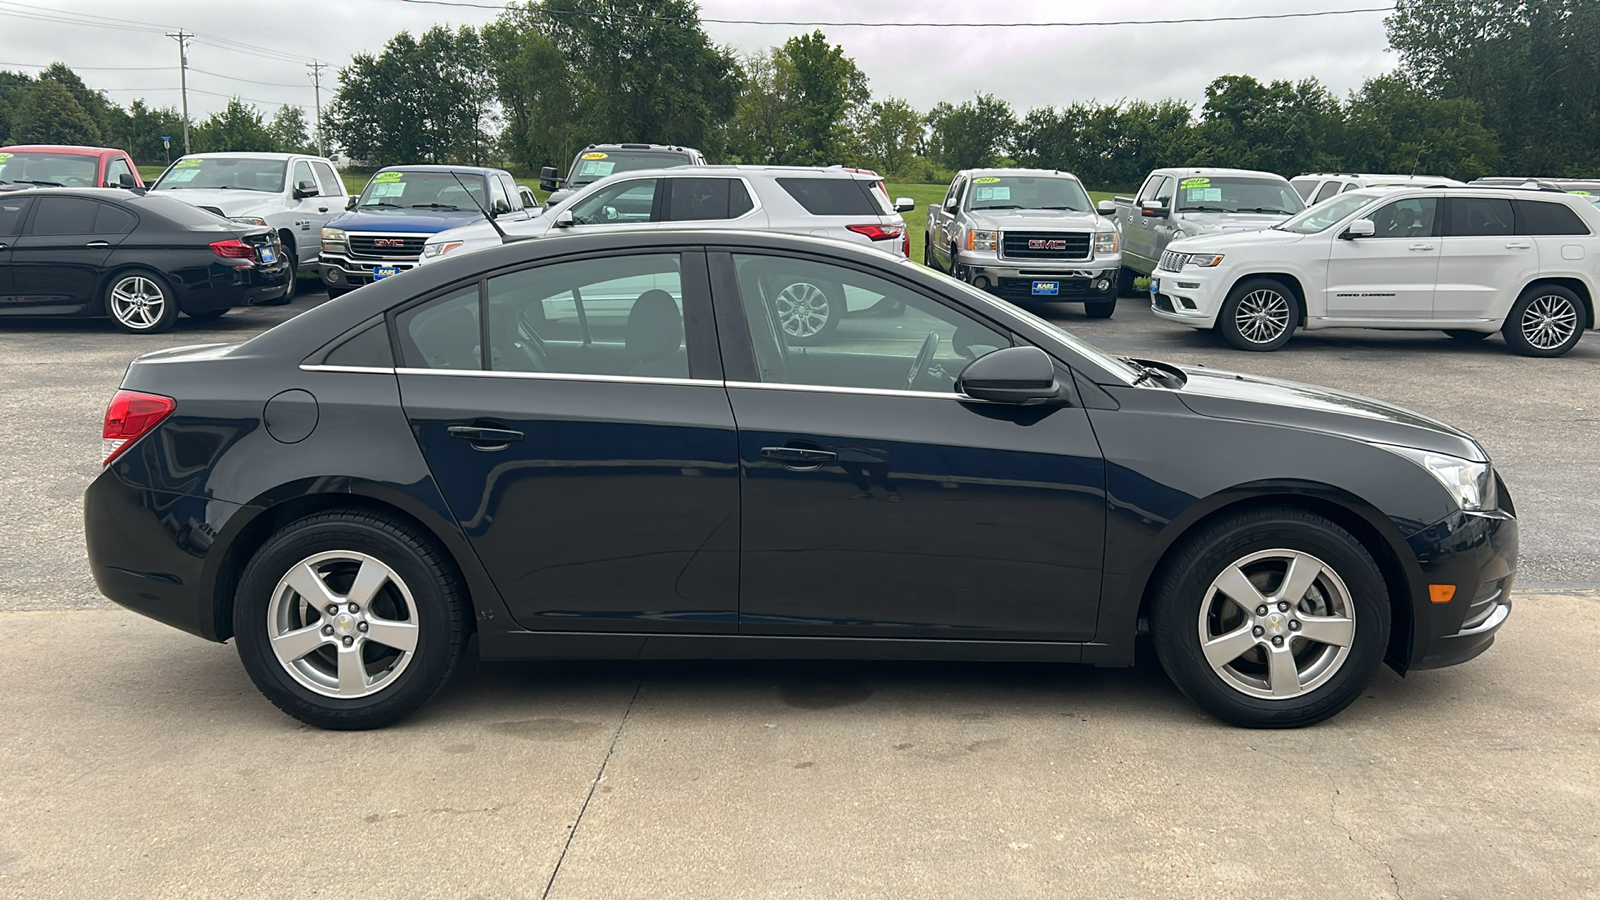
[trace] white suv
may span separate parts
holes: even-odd
[[[1475,342],[1499,330],[1512,350],[1524,355],[1550,357],[1566,354],[1595,323],[1595,299],[1600,270],[1600,209],[1579,195],[1508,188],[1369,188],[1341,194],[1263,232],[1201,236],[1171,243],[1162,257],[1149,287],[1156,316],[1200,329],[1218,329],[1235,348],[1260,351],[1282,348],[1296,328],[1442,329],[1454,339]]]

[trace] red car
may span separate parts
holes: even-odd
[[[145,186],[131,158],[125,151],[107,148],[55,145],[19,145],[0,147],[0,191],[37,187],[108,187],[141,188]]]

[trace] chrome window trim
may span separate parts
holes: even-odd
[[[383,374],[393,375],[397,371],[392,367],[375,367],[317,364],[300,364],[300,370],[310,372],[339,372],[350,373]]]
[[[393,370],[396,375],[434,375],[503,378],[530,380],[609,383],[680,385],[710,387],[721,387],[725,384],[720,380],[684,378],[582,374],[574,373],[549,373],[498,371],[475,369],[442,369],[399,367]]]
[[[785,390],[818,393],[829,393],[855,395],[939,399],[972,402],[984,402],[958,392],[939,392],[866,388],[807,384],[728,381],[725,386],[730,389],[737,388],[769,390]]]

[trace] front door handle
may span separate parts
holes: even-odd
[[[524,438],[524,433],[516,430],[470,425],[448,426],[447,431],[451,437],[470,441],[477,450],[500,450],[508,446],[511,442],[520,441]]]
[[[1532,245],[1529,242],[1513,241],[1505,244],[1506,249],[1522,250],[1531,249]]]
[[[106,248],[110,246],[109,242],[101,240],[97,240],[86,243],[85,246],[91,248]]]
[[[1430,243],[1415,243],[1408,248],[1413,251],[1430,251],[1435,249],[1435,245]]]
[[[805,447],[783,446],[774,446],[761,448],[761,455],[765,458],[780,462],[786,466],[794,469],[809,470],[820,468],[824,463],[837,460],[838,456],[837,452]]]

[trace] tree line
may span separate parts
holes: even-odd
[[[698,146],[714,162],[774,164],[845,164],[872,168],[897,180],[944,182],[955,169],[989,165],[1026,165],[1071,170],[1096,188],[1131,188],[1152,168],[1168,165],[1224,165],[1294,174],[1327,170],[1420,173],[1470,178],[1486,174],[1593,175],[1600,170],[1600,2],[1577,0],[1399,0],[1386,28],[1400,67],[1339,98],[1317,79],[1262,81],[1245,74],[1213,79],[1198,106],[1182,101],[1085,101],[1020,111],[990,93],[918,110],[902,98],[873,96],[866,76],[852,57],[817,30],[743,56],[710,41],[693,0],[545,0],[514,5],[482,28],[434,26],[416,37],[402,30],[376,52],[358,54],[340,73],[340,86],[324,117],[324,131],[351,159],[377,164],[436,162],[499,163],[525,170],[566,163],[589,142],[634,141]],[[123,111],[58,64],[35,77],[0,72],[0,141],[117,142],[143,163],[162,160],[159,134],[182,134],[176,112],[135,103]],[[308,126],[299,107],[283,106],[270,118],[238,99],[194,128],[195,150],[303,149]]]

